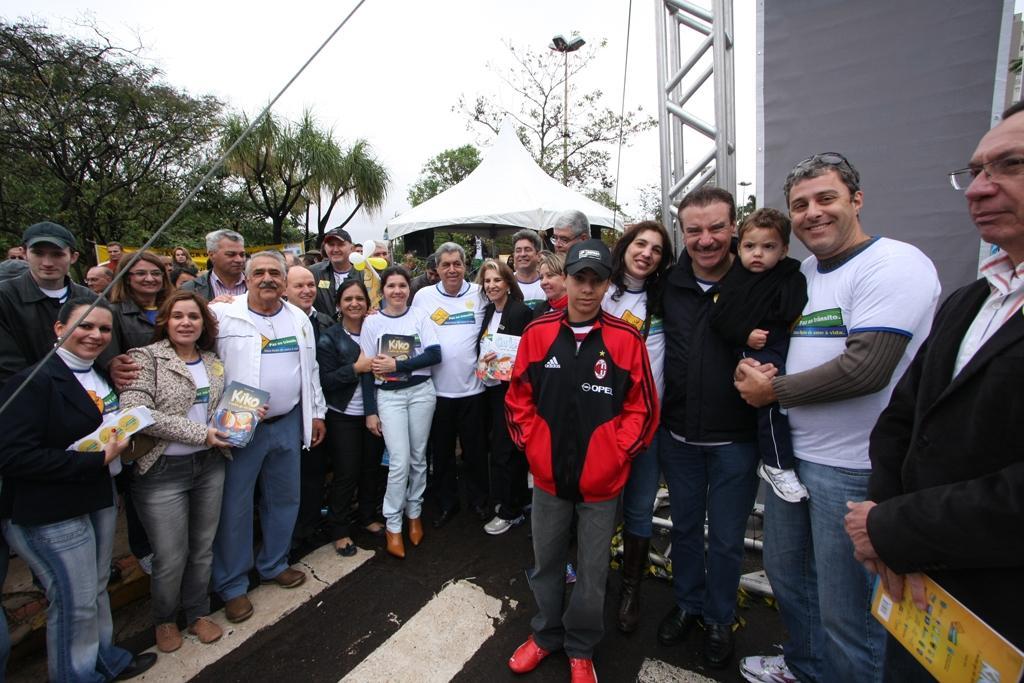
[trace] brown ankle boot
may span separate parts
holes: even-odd
[[[622,568],[622,581],[620,597],[620,603],[617,618],[617,625],[620,631],[627,633],[635,631],[638,625],[640,608],[640,586],[647,564],[649,548],[649,539],[624,532],[623,536],[624,554]]]
[[[387,552],[397,558],[404,559],[405,555],[404,543],[401,531],[397,532],[392,532],[386,529],[385,533],[387,542],[386,546]]]
[[[408,534],[410,542],[415,546],[418,546],[422,540],[424,535],[421,518],[417,518],[413,519],[411,517],[408,521]]]

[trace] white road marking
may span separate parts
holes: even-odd
[[[457,581],[446,586],[395,633],[341,680],[346,683],[424,683],[450,681],[495,631],[495,621],[501,618],[502,601],[488,595],[479,587],[467,581]]]
[[[190,680],[206,667],[237,648],[263,628],[275,623],[304,604],[373,557],[374,551],[359,549],[356,555],[348,558],[341,557],[336,553],[332,544],[327,544],[307,556],[293,567],[307,573],[306,581],[298,588],[284,589],[272,584],[260,586],[248,594],[254,608],[253,616],[237,625],[227,621],[222,610],[209,616],[225,631],[223,637],[215,643],[205,645],[183,631],[184,643],[180,649],[172,653],[161,653],[154,648],[147,651],[158,653],[158,662],[137,681],[184,682]]]

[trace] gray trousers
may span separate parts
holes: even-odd
[[[576,503],[556,497],[534,487],[531,517],[535,566],[530,576],[530,581],[539,612],[531,621],[535,642],[548,652],[563,649],[569,657],[592,659],[592,652],[603,636],[605,591],[610,559],[610,543],[614,528],[618,498],[596,503]],[[577,579],[566,602],[565,564],[568,558],[574,509],[578,514],[577,537]]]
[[[132,491],[139,516],[145,528],[154,551],[151,585],[152,612],[155,624],[174,622],[179,606],[184,609],[188,625],[210,613],[209,589],[213,554],[212,548],[220,517],[225,477],[225,457],[213,450],[204,450],[190,455],[163,456],[143,475],[133,474]]]

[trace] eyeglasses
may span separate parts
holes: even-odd
[[[566,237],[556,235],[552,235],[549,239],[550,243],[557,246],[562,245],[566,245],[570,244],[578,239],[578,236]]]
[[[143,278],[148,276],[159,279],[162,275],[164,271],[156,270],[148,270],[144,271],[141,270],[137,271],[130,271],[128,275],[138,278]]]
[[[997,182],[1004,179],[1024,175],[1024,157],[1008,157],[979,164],[974,164],[966,168],[960,169],[949,173],[950,183],[955,190],[964,190],[984,171],[988,179]]]

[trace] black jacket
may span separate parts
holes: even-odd
[[[981,280],[954,292],[938,311],[929,336],[893,392],[870,437],[871,476],[867,498],[878,503],[866,520],[871,541],[882,560],[897,573],[923,571],[1018,647],[1024,648],[1024,621],[1020,617],[1018,589],[1024,568],[1024,457],[1019,440],[1024,414],[1024,316],[1018,310],[977,352],[954,379],[953,369],[963,338],[990,291],[986,281]]]
[[[322,333],[337,324],[335,319],[318,311],[314,308],[310,316],[310,320],[314,333],[315,343],[318,343]]]
[[[56,339],[54,327],[61,304],[44,294],[33,279],[30,271],[26,271],[19,276],[0,283],[0,383],[6,382],[12,375],[38,362],[52,349]],[[93,301],[97,296],[92,291],[65,278],[68,288],[68,298],[85,297]],[[101,367],[106,367],[115,354],[108,348],[96,363]]]
[[[22,525],[37,525],[57,522],[114,505],[112,483],[108,469],[103,465],[103,452],[75,452],[66,450],[71,443],[95,430],[101,423],[101,414],[84,389],[59,356],[54,355],[45,363],[29,385],[0,417],[0,433],[4,434],[4,446],[0,451],[0,473],[4,477],[0,493],[0,517]],[[32,370],[26,369],[13,377],[0,394],[1,404]]]
[[[109,348],[115,355],[124,353],[133,348],[139,348],[152,344],[155,327],[145,316],[142,310],[133,300],[128,299],[121,302],[111,304],[115,320],[115,329]]]
[[[522,302],[508,298],[497,331],[503,334],[521,336],[527,324],[532,321],[534,314],[532,310]],[[488,303],[485,308],[482,324],[476,340],[476,355],[480,356],[480,343],[483,336],[486,332],[495,312],[496,308],[493,303]]]
[[[332,318],[337,314],[336,299],[337,295],[337,288],[331,263],[329,259],[325,259],[309,268],[317,282],[317,292],[314,302],[314,309]],[[350,278],[359,271],[351,268],[346,279]]]
[[[756,440],[756,410],[743,401],[733,384],[733,376],[737,361],[733,346],[710,328],[710,317],[721,287],[739,286],[749,275],[737,258],[722,280],[704,292],[696,281],[689,255],[683,250],[677,264],[668,273],[663,300],[666,349],[664,373],[665,391],[662,402],[662,424],[674,433],[692,442],[747,442]]]
[[[360,388],[360,375],[355,372],[354,365],[361,352],[360,346],[350,337],[341,324],[336,324],[322,332],[317,345],[317,358],[319,366],[321,384],[327,403],[337,410],[344,411],[353,397],[355,391]]]

